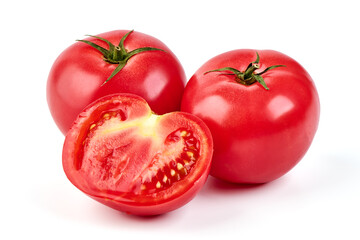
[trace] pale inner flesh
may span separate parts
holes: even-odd
[[[158,122],[161,116],[150,114],[148,116],[130,121],[130,120],[123,121],[119,118],[115,116],[111,117],[104,115],[107,119],[100,124],[93,124],[90,128],[88,137],[84,140],[84,153],[80,171],[87,177],[90,184],[98,189],[106,191],[127,192],[138,194],[145,191],[152,192],[168,188],[175,182],[179,181],[185,177],[191,170],[197,159],[199,150],[199,140],[187,129],[181,128],[177,128],[165,135],[160,134]]]

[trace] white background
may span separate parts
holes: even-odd
[[[360,239],[360,186],[359,121],[360,86],[359,67],[360,44],[359,31],[359,8],[354,1],[225,1],[154,1],[119,0],[115,1],[1,1],[0,6],[0,59],[1,63],[0,104],[1,147],[0,178],[0,239],[218,239],[223,236],[239,239]],[[78,191],[66,178],[61,166],[61,154],[64,137],[53,122],[46,103],[46,81],[52,63],[65,48],[86,34],[96,34],[116,29],[133,29],[153,36],[164,42],[176,54],[183,65],[188,78],[208,59],[225,51],[241,48],[272,49],[280,51],[294,58],[306,68],[315,81],[321,99],[321,118],[318,131],[310,150],[299,164],[282,178],[265,185],[250,187],[229,185],[210,178],[199,194],[187,205],[171,213],[156,217],[142,218],[126,215],[99,204]]]

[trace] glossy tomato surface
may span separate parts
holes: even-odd
[[[320,105],[318,95],[313,80],[303,67],[293,59],[279,52],[268,50],[256,50],[247,49],[226,52],[211,59],[198,69],[187,84],[182,101],[181,110],[191,113],[201,118],[210,129],[214,140],[214,152],[211,175],[224,180],[237,183],[265,183],[278,178],[283,175],[296,165],[306,153],[312,141],[318,126]],[[260,59],[256,72],[260,72],[271,66],[278,65],[285,65],[285,67],[278,67],[265,72],[262,76],[269,90],[267,90],[258,82],[247,86],[239,83],[234,75],[228,71],[216,72],[205,72],[221,68],[230,67],[243,71],[257,58],[256,52],[258,52]]]
[[[54,63],[48,76],[47,91],[47,100],[52,115],[56,123],[61,131],[66,134],[78,114],[89,104],[99,98],[106,95],[116,93],[132,93],[143,97],[149,104],[154,112],[162,114],[180,109],[180,104],[182,95],[186,80],[183,68],[176,57],[167,46],[157,39],[148,35],[136,31],[129,34],[124,42],[125,50],[130,51],[135,49],[149,47],[160,49],[164,51],[147,51],[139,53],[133,56],[117,74],[105,84],[104,83],[114,71],[118,64],[113,64],[104,60],[103,54],[91,46],[83,42],[77,42],[72,45],[62,52]],[[117,46],[121,40],[128,31],[122,30],[118,30],[96,35],[105,39]],[[109,48],[105,42],[99,39],[92,37],[86,39],[106,49]]]
[[[154,115],[146,101],[138,96],[130,94],[117,94],[103,97],[90,105],[79,115],[71,129],[67,134],[63,149],[63,168],[69,180],[79,189],[92,198],[110,207],[128,213],[140,215],[153,215],[165,213],[178,208],[190,201],[204,184],[209,173],[213,147],[211,133],[205,124],[198,118],[188,113],[176,112],[160,115]]]

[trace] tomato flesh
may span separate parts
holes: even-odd
[[[210,133],[205,124],[195,117],[189,114],[179,112],[162,115],[154,115],[144,100],[139,97],[128,94],[121,94],[106,97],[96,102],[81,114],[67,136],[65,142],[63,156],[64,169],[71,182],[81,190],[98,200],[103,202],[104,198],[111,202],[110,206],[119,210],[142,215],[157,214],[173,210],[191,199],[201,186],[193,183],[199,181],[203,184],[209,172],[210,162],[212,154],[212,141]],[[159,205],[169,202],[175,202],[162,209],[158,209]],[[147,205],[146,209],[139,210],[135,206]],[[189,196],[185,192],[193,192]],[[186,195],[186,201],[181,199]],[[152,204],[157,208],[152,209]]]
[[[148,166],[148,168],[142,171],[138,179],[138,184],[133,187],[135,187],[134,192],[137,193],[141,192],[152,193],[159,190],[163,190],[169,188],[174,183],[182,180],[192,171],[199,155],[199,146],[198,141],[188,129],[182,128],[184,129],[179,129],[169,134],[164,143],[164,148],[156,153]]]

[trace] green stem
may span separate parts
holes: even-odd
[[[134,30],[131,30],[122,37],[118,45],[116,46],[106,39],[97,36],[87,35],[95,38],[107,43],[109,49],[106,49],[90,41],[86,40],[76,40],[85,43],[99,51],[102,54],[105,61],[111,64],[119,64],[112,73],[104,82],[102,86],[115,76],[117,74],[126,66],[128,60],[135,55],[142,52],[149,51],[165,51],[157,48],[148,47],[144,47],[133,50],[129,52],[125,49],[124,43],[126,39]]]
[[[247,68],[244,74],[244,80],[251,78],[252,78],[253,75],[255,70],[257,70],[259,68],[259,64],[255,63],[252,63],[248,69]]]
[[[212,72],[216,72],[229,71],[233,73],[230,75],[235,75],[236,77],[236,81],[241,84],[246,85],[250,85],[256,82],[260,83],[266,90],[269,90],[262,76],[261,75],[270,70],[280,67],[287,67],[284,65],[277,65],[271,66],[259,73],[255,73],[255,69],[256,70],[260,68],[260,57],[257,51],[256,53],[257,57],[255,61],[249,64],[244,72],[241,72],[241,71],[231,67],[226,67],[218,69],[208,71],[203,74],[206,74]]]
[[[113,58],[114,62],[117,62],[121,60],[121,51],[120,47],[116,46],[115,46],[112,58]]]

